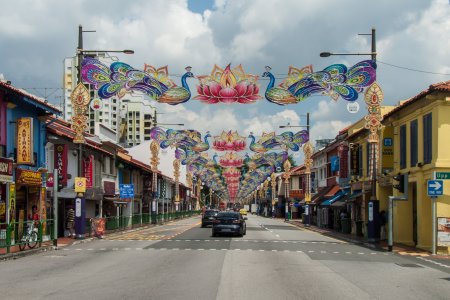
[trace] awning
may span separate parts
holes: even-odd
[[[344,197],[341,198],[330,205],[333,208],[340,208],[345,207],[346,203],[346,202]]]
[[[357,200],[357,198],[362,197],[363,194],[367,193],[369,193],[369,191],[367,191],[364,193],[361,191],[357,191],[353,193],[348,196],[346,200],[348,202],[353,202]]]
[[[325,197],[332,197],[336,195],[341,189],[340,186],[336,185],[332,187],[330,191],[323,196]]]
[[[328,206],[332,204],[340,199],[344,196],[346,195],[342,192],[339,192],[338,194],[331,198],[324,201],[319,205],[322,206]]]

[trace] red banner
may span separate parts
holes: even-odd
[[[92,188],[93,186],[93,169],[94,157],[93,155],[89,155],[88,158],[85,159],[83,163],[84,165],[84,176],[86,179],[86,188]]]
[[[60,183],[64,186],[67,186],[67,171],[68,159],[67,154],[68,148],[66,144],[55,144],[54,147],[54,163],[55,167],[58,171],[58,175],[59,179],[58,183]]]

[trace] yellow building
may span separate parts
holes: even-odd
[[[367,236],[367,229],[365,225],[368,219],[368,211],[367,206],[371,196],[371,190],[372,184],[368,173],[369,171],[369,146],[367,141],[368,137],[368,131],[365,127],[366,120],[362,118],[347,128],[347,135],[346,142],[349,148],[349,159],[350,181],[351,192],[346,201],[349,206],[352,230],[352,234],[357,235],[363,235]],[[392,194],[392,186],[391,182],[386,180],[383,174],[392,170],[392,149],[389,154],[386,147],[382,147],[381,151],[383,154],[377,168],[379,174],[376,189],[376,196],[379,201],[379,210],[387,211],[388,201],[388,196]],[[381,106],[381,114],[385,115],[394,109],[394,106]],[[384,127],[381,131],[382,139],[390,133],[390,129]]]
[[[407,190],[408,194],[408,201],[396,201],[394,208],[394,224],[393,228],[394,242],[401,243],[432,251],[432,205],[431,200],[427,193],[427,180],[433,179],[434,172],[450,172],[450,81],[446,82],[432,85],[426,90],[412,98],[402,103],[396,108],[384,116],[383,125],[386,130],[390,131],[393,137],[393,171],[389,173],[391,177],[400,174],[409,174]],[[437,218],[446,217],[450,219],[450,179],[444,182],[444,196],[438,197],[437,204]],[[380,209],[386,209],[386,203],[383,195],[381,195]],[[438,250],[448,252],[448,247],[439,247]],[[400,195],[394,187],[392,195]]]

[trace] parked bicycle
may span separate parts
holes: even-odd
[[[30,249],[31,249],[35,248],[38,243],[38,230],[39,229],[35,228],[34,222],[29,222],[27,228],[26,232],[22,237],[19,246],[19,248],[21,251],[25,249],[27,244]]]

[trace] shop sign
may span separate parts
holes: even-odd
[[[104,181],[103,183],[104,191],[104,195],[107,196],[114,196],[115,194],[115,182],[108,181]]]
[[[82,177],[75,177],[75,192],[78,193],[85,193],[86,191],[86,178]]]
[[[340,156],[340,160],[339,167],[340,165],[339,173],[339,177],[342,178],[347,178],[349,177],[348,162],[348,147],[344,145],[343,144],[341,148],[340,146],[340,153],[339,158]]]
[[[303,190],[290,190],[289,193],[289,197],[294,198],[303,198],[304,195]]]
[[[10,184],[9,189],[9,203],[8,207],[9,211],[9,222],[13,224],[14,222],[15,224],[16,200],[16,188],[15,184]],[[15,234],[14,229],[11,233],[11,240],[14,241]]]
[[[32,165],[34,164],[33,145],[33,118],[29,117],[25,118],[17,118],[17,134],[16,138],[17,142],[17,164],[25,164]]]
[[[437,242],[437,246],[448,247],[450,246],[450,218],[444,217],[439,217],[438,219],[437,217],[437,222],[438,226],[437,231],[438,236],[437,237],[438,241]]]
[[[387,172],[393,170],[394,164],[393,145],[393,141],[394,133],[393,126],[386,126],[383,131],[382,150],[381,156],[382,160],[382,172],[386,171]]]
[[[54,147],[54,165],[58,172],[58,183],[62,184],[63,186],[67,186],[67,164],[68,166],[67,160],[68,160],[67,156],[68,146],[64,144],[55,144]]]
[[[93,167],[94,157],[93,155],[89,155],[84,161],[83,163],[84,167],[84,176],[86,179],[86,188],[92,188],[93,186]]]
[[[13,182],[13,160],[5,158],[0,158],[0,182]]]
[[[16,183],[19,185],[37,186],[41,186],[42,184],[42,178],[41,173],[34,171],[31,170],[19,169],[20,168],[16,169]]]
[[[46,187],[54,187],[54,177],[53,173],[47,173]]]

